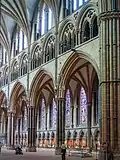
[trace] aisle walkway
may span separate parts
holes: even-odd
[[[2,152],[0,156],[0,160],[61,160],[61,156],[58,156],[54,155],[54,150],[52,149],[40,149],[39,152],[24,152],[24,155],[15,155],[15,152],[12,150],[10,150],[2,149]],[[71,156],[67,157],[67,159],[65,160],[95,160],[95,155],[92,156],[94,157],[88,158],[84,158],[82,159],[81,157]]]

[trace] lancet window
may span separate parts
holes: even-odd
[[[46,99],[42,98],[41,111],[41,129],[43,129],[44,131],[45,127],[45,100]]]
[[[65,52],[70,49],[75,47],[76,43],[76,37],[74,25],[71,23],[69,23],[64,30],[64,32],[62,36],[62,39],[60,45],[60,54]]]
[[[65,117],[66,127],[70,127],[71,122],[70,113],[71,108],[70,110],[71,106],[71,100],[70,91],[68,88],[66,92],[66,97],[65,110]]]
[[[40,7],[38,8],[37,21],[36,31],[37,39],[39,39],[41,35],[45,34],[45,33],[53,27],[54,21],[53,14],[51,10],[51,8],[49,8],[45,3],[43,6],[42,12],[40,8],[39,10]]]
[[[80,120],[81,124],[87,123],[87,99],[85,91],[83,87],[82,87],[80,91]]]
[[[27,46],[27,38],[25,34],[22,29],[17,28],[15,37],[13,39],[13,44],[12,49],[13,53],[13,57],[17,56],[19,53],[20,52],[26,48]]]

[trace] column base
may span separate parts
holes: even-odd
[[[30,148],[29,146],[26,150],[26,152],[36,152],[36,147],[31,146]]]
[[[61,155],[61,148],[60,147],[56,147],[55,150],[55,155]]]

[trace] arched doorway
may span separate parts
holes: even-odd
[[[51,75],[46,71],[42,69],[38,71],[38,72],[34,78],[31,85],[30,92],[30,107],[32,106],[35,111],[35,124],[36,124],[34,132],[37,132],[32,134],[38,134],[37,138],[39,137],[39,133],[40,134],[45,136],[40,139],[37,139],[38,144],[39,142],[38,146],[43,147],[47,147],[49,146],[48,139],[48,133],[51,133],[48,131],[56,130],[56,114],[55,116],[56,109],[56,105],[54,91],[54,86],[53,79],[52,75]],[[50,141],[50,136],[49,138],[49,143]],[[35,145],[36,147],[36,144]]]
[[[70,93],[67,99],[67,100],[70,105],[67,105],[67,111],[69,111],[69,118],[68,116],[65,111],[65,117],[67,117],[67,121],[69,119],[69,124],[72,124],[71,126],[69,125],[69,128],[72,132],[74,129],[78,131],[82,129],[84,133],[88,132],[88,141],[87,139],[88,145],[85,147],[88,147],[91,151],[92,147],[92,129],[94,128],[98,128],[98,107],[99,109],[98,102],[98,89],[99,91],[98,84],[99,84],[98,75],[99,75],[98,68],[95,61],[94,61],[89,57],[82,53],[73,53],[67,60],[64,65],[62,69],[60,74],[59,85],[59,89],[64,88],[64,94],[63,95],[66,102],[66,91],[68,94],[68,87],[70,88],[72,96],[73,96],[72,103],[71,105],[71,98]],[[73,140],[74,145],[73,145],[75,148],[78,147],[77,143],[74,143],[75,142],[75,138],[73,136]],[[80,144],[83,146],[86,143],[84,138],[84,144]],[[66,124],[64,124],[66,130]],[[79,139],[79,137],[76,138]]]

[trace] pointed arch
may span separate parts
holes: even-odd
[[[85,5],[84,5],[80,11],[76,20],[76,29],[79,30],[77,29],[81,28],[81,26],[86,14],[91,10],[94,10],[96,15],[98,15],[98,8],[96,4],[97,3],[89,3]]]
[[[42,90],[42,89],[46,90],[52,94],[54,95],[54,82],[52,74],[46,71],[45,69],[41,68],[36,74],[32,81],[30,88],[30,103],[32,106],[36,106],[36,98],[40,93]]]
[[[79,60],[80,59],[84,59],[89,62],[91,63],[95,70],[97,74],[99,80],[99,75],[100,77],[99,72],[100,72],[98,66],[96,62],[90,55],[78,50],[79,51],[76,51],[70,55],[64,64],[60,72],[60,77],[59,75],[58,82],[59,86],[66,86],[67,81],[70,73],[73,67]]]
[[[62,33],[59,35],[59,39],[61,39],[63,35],[64,31],[64,30],[68,24],[71,24],[75,27],[73,28],[77,28],[75,26],[75,20],[73,18],[70,18],[66,19],[64,22],[63,21],[59,27],[59,33]]]
[[[16,82],[13,87],[10,95],[10,104],[11,110],[16,110],[16,105],[18,104],[18,100],[21,98],[25,99],[24,98],[26,97],[27,93],[26,92],[26,88],[23,86],[24,85],[19,82]]]

